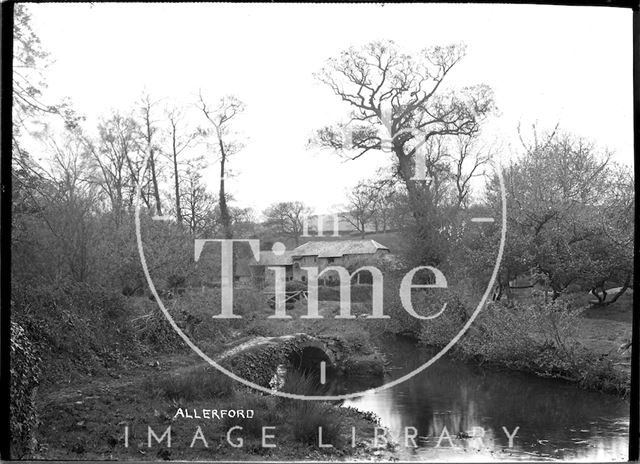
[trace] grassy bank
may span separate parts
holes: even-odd
[[[238,460],[337,459],[347,456],[357,456],[367,452],[367,443],[361,438],[356,439],[356,446],[352,447],[351,428],[355,427],[359,437],[371,437],[376,423],[373,419],[354,410],[341,408],[329,403],[293,401],[262,394],[243,388],[207,366],[193,367],[194,358],[183,357],[181,366],[171,365],[145,368],[119,382],[108,381],[52,391],[42,397],[45,402],[41,407],[43,427],[39,430],[40,449],[31,457],[49,459]],[[254,410],[252,419],[240,418],[203,419],[201,410]],[[166,439],[160,444],[152,437],[152,447],[148,446],[149,428],[160,438],[169,426],[172,444],[168,448]],[[299,392],[313,387],[308,381],[296,379],[286,389]],[[322,442],[333,444],[332,448],[318,447],[318,427],[322,427]],[[182,407],[190,415],[200,415],[201,419],[184,417],[176,412]],[[265,440],[276,447],[262,447],[262,433],[274,436]],[[232,431],[227,440],[227,433],[235,426],[243,427]],[[125,426],[128,431],[127,444],[125,440]],[[193,439],[199,432],[203,438]]]
[[[508,303],[494,302],[487,305],[468,331],[452,349],[451,354],[462,359],[492,366],[530,372],[541,376],[566,380],[576,383],[583,388],[625,396],[630,392],[629,358],[616,350],[626,333],[621,328],[627,327],[629,334],[631,325],[606,319],[607,314],[614,314],[620,318],[620,311],[599,308],[599,312],[568,300],[558,300],[552,303],[538,300],[526,303],[514,301]],[[435,322],[421,325],[415,335],[420,344],[442,347],[456,334],[467,313],[465,307],[452,305],[452,311]],[[595,315],[601,319],[595,321],[589,317]],[[629,303],[628,309],[629,315],[632,310]],[[594,325],[598,328],[594,333]]]
[[[29,371],[22,380],[18,369],[13,393],[26,389],[16,408],[31,417],[24,434],[14,447],[14,457],[41,459],[336,459],[344,456],[366,455],[369,451],[363,437],[372,437],[376,423],[368,415],[327,402],[288,401],[245,388],[207,366],[184,345],[152,301],[144,297],[124,297],[104,289],[74,284],[60,284],[28,289],[14,288],[13,315],[28,340],[16,337],[16,348],[32,347],[25,356],[32,357],[38,368],[37,380]],[[189,292],[165,303],[179,326],[210,355],[215,355],[242,338],[308,331],[313,335],[333,335],[351,359],[372,357],[376,354],[369,337],[357,324],[346,324],[331,317],[322,322],[299,319],[307,308],[300,304],[290,311],[295,317],[289,321],[267,320],[273,312],[259,293],[248,291],[236,293],[234,312],[244,315],[242,320],[212,320],[211,307],[219,307],[219,293],[207,290]],[[201,420],[176,417],[177,409],[252,409],[256,413],[252,419]],[[148,447],[148,426],[160,437],[171,426],[172,446],[156,445]],[[309,394],[314,387],[309,380],[292,378],[285,389]],[[228,444],[226,432],[237,424],[244,428],[233,436],[244,439],[242,448]],[[265,432],[274,435],[275,448],[261,446],[262,427],[276,427]],[[322,313],[328,315],[339,312],[337,302],[320,306]],[[319,447],[318,427],[323,429],[323,443],[331,443],[333,447]],[[199,426],[205,438],[189,446]],[[352,446],[352,426],[357,429],[356,447]],[[128,430],[128,446],[125,446],[125,426]]]

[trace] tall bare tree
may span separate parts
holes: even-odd
[[[456,140],[457,156],[454,156],[454,170],[453,174],[456,190],[456,202],[458,207],[468,207],[472,180],[484,174],[481,170],[489,161],[491,157],[491,153],[489,149],[478,147],[477,137],[475,135],[459,135]]]
[[[205,135],[213,136],[216,140],[220,163],[219,200],[219,206],[224,232],[224,237],[228,239],[233,238],[232,221],[227,202],[228,198],[225,188],[225,180],[229,174],[228,167],[229,158],[240,151],[243,145],[233,138],[231,131],[231,124],[238,115],[244,111],[246,105],[233,96],[226,96],[220,99],[217,106],[213,107],[206,103],[200,92],[198,105],[207,120],[212,126],[211,130],[205,132]]]
[[[109,199],[116,224],[121,222],[124,207],[132,205],[137,183],[143,183],[143,180],[138,178],[140,170],[137,160],[140,156],[140,128],[137,122],[131,117],[116,112],[108,119],[101,121],[98,126],[99,138],[96,145],[88,137],[84,138],[86,145],[97,168],[94,180],[102,189]],[[149,198],[142,189],[142,198],[146,205],[150,208]]]
[[[159,174],[158,160],[157,156],[158,148],[155,143],[155,136],[158,128],[156,126],[157,121],[153,119],[153,109],[157,102],[152,101],[150,95],[146,94],[142,96],[140,103],[140,108],[143,124],[143,137],[145,144],[145,151],[148,157],[147,164],[149,168],[152,193],[155,200],[156,214],[162,216],[162,209],[159,182],[158,178]]]
[[[436,190],[439,180],[429,181],[421,170],[429,171],[429,160],[420,159],[423,145],[427,146],[432,139],[463,134],[468,135],[477,133],[483,120],[491,113],[494,107],[492,90],[486,84],[462,88],[456,92],[444,89],[443,84],[451,72],[464,56],[466,50],[462,45],[438,46],[422,50],[415,57],[401,52],[393,41],[374,41],[357,49],[352,47],[342,52],[338,57],[329,59],[324,68],[315,76],[332,90],[334,94],[351,108],[349,123],[322,128],[316,134],[314,141],[321,146],[348,153],[349,159],[355,159],[375,150],[388,149],[393,153],[399,175],[406,187],[409,203],[418,227],[417,231],[421,241],[428,243],[435,230],[429,221],[436,208]]]
[[[181,205],[180,179],[178,158],[193,142],[197,136],[197,131],[190,132],[184,128],[183,117],[182,111],[175,107],[167,109],[166,113],[169,126],[168,129],[171,147],[170,148],[170,154],[173,170],[174,192],[175,196],[176,218],[180,225],[183,221],[183,217]]]

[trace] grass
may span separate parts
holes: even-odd
[[[250,409],[255,411],[257,416],[255,418],[237,417],[232,417],[226,416],[222,421],[222,430],[228,430],[233,427],[238,426],[242,427],[242,432],[244,436],[253,439],[257,439],[261,438],[263,426],[272,426],[283,423],[283,417],[277,406],[277,399],[272,396],[262,395],[258,393],[252,394],[243,393],[242,395],[238,394],[235,395],[235,403],[239,405],[241,404],[243,409]]]
[[[322,428],[322,444],[330,443],[335,447],[342,448],[345,443],[340,416],[333,406],[325,402],[292,400],[288,399],[279,399],[286,412],[289,432],[294,440],[303,444],[312,445],[319,445],[319,429]],[[288,373],[284,388],[285,392],[303,395],[312,395],[319,394],[321,387],[311,375],[294,371]]]
[[[75,383],[66,387],[53,387],[38,393],[42,424],[37,437],[42,448],[28,457],[33,459],[86,460],[90,459],[147,460],[225,460],[242,461],[259,459],[266,460],[301,460],[313,454],[318,459],[362,453],[362,447],[352,448],[350,443],[351,427],[356,427],[365,436],[370,436],[374,425],[369,418],[359,412],[328,403],[289,401],[248,390],[235,384],[232,392],[211,400],[210,394],[220,392],[216,378],[209,376],[204,369],[188,369],[194,362],[193,358],[184,357],[180,364],[161,363],[167,371],[158,373],[156,368],[144,366],[124,379],[102,378],[83,384]],[[256,412],[252,419],[226,417],[221,420],[174,419],[178,406],[193,409],[252,409]],[[170,449],[163,445],[147,446],[147,426],[160,436],[169,425],[172,432],[172,445]],[[263,448],[261,444],[263,426],[276,427],[267,433],[274,433],[277,448]],[[244,444],[241,448],[234,448],[227,443],[225,437],[228,429],[237,425],[244,428],[233,432],[233,441],[243,438]],[[198,426],[208,441],[208,449],[199,440],[194,447],[189,447]],[[318,427],[323,427],[323,443],[331,443],[335,448],[318,448]],[[312,388],[313,382],[292,380],[290,388]],[[129,431],[129,448],[124,446],[123,430],[126,425]],[[190,386],[185,379],[191,379],[204,388],[204,392]],[[186,372],[179,376],[170,374],[176,372]],[[175,403],[183,399],[189,404]]]
[[[295,401],[287,410],[289,432],[294,440],[300,443],[310,445],[320,445],[320,433],[322,433],[322,444],[331,444],[335,447],[339,448],[343,448],[346,442],[340,416],[338,412],[328,404],[312,401]]]
[[[587,319],[612,321],[631,324],[632,320],[633,295],[628,291],[623,295],[614,303],[604,306],[588,305],[588,303],[583,304],[586,308],[582,316]],[[587,297],[585,299],[591,300],[593,297]]]
[[[594,320],[592,307],[583,311],[575,300],[560,300],[553,304],[545,305],[538,303],[492,304],[486,308],[467,334],[454,349],[454,353],[461,358],[534,373],[542,376],[560,378],[575,382],[584,388],[624,396],[628,395],[630,388],[629,361],[626,354],[616,351],[620,344],[630,336],[631,326],[618,320],[623,313],[627,317],[632,312],[631,299],[625,301],[621,298],[619,302],[621,306],[610,312],[613,317],[608,320],[606,311],[597,313],[600,318]]]
[[[144,387],[146,391],[155,396],[161,396],[170,400],[178,402],[186,402],[198,400],[229,397],[234,390],[234,386],[230,378],[211,367],[207,366],[182,373],[174,374],[167,376],[152,378],[147,378],[144,383]]]

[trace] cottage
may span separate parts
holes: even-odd
[[[306,281],[306,272],[301,268],[306,267],[317,267],[320,273],[327,266],[340,266],[348,268],[352,265],[364,265],[368,263],[372,263],[377,259],[389,253],[389,249],[383,245],[373,240],[337,240],[333,241],[309,241],[281,255],[277,255],[270,251],[264,251],[260,253],[260,261],[251,265],[255,279],[264,282],[265,278],[269,279],[266,267],[281,266],[285,268],[286,280]],[[338,277],[329,275],[325,280],[331,280]]]

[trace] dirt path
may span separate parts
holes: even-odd
[[[41,387],[38,393],[38,399],[39,407],[47,407],[52,404],[73,402],[81,398],[95,398],[105,394],[113,395],[113,391],[140,384],[150,376],[165,372],[180,373],[203,367],[207,364],[194,354],[167,354],[149,360],[149,362],[131,369],[118,369],[116,374],[111,373],[94,377],[86,377],[84,381],[71,384],[54,384]]]

